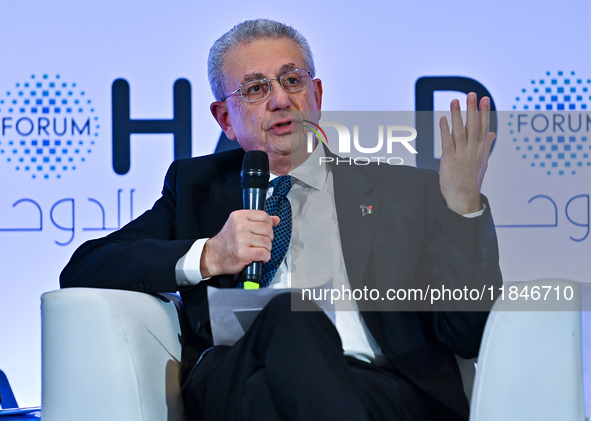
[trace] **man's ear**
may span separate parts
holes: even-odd
[[[323,90],[322,83],[320,79],[314,79],[313,83],[314,85],[314,99],[320,116],[322,106],[322,102]]]
[[[210,109],[213,116],[216,120],[226,135],[230,140],[236,140],[236,137],[230,119],[227,105],[225,101],[217,101],[210,104]]]

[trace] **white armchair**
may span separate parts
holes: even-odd
[[[181,334],[178,311],[173,298],[163,295],[163,299],[137,292],[100,289],[72,288],[45,293],[42,297],[42,415],[44,421],[73,421],[81,419],[92,421],[184,421],[185,417],[180,391]]]
[[[586,286],[576,282],[561,280],[542,280],[515,284],[521,293],[527,284],[527,290],[531,295],[532,287],[536,287],[543,292],[537,301],[531,297],[520,296],[515,300],[510,299],[506,290],[504,300],[497,300],[488,318],[479,353],[477,369],[471,403],[470,421],[506,421],[541,420],[584,421],[583,369],[581,311],[581,298]],[[572,288],[573,300],[565,301],[563,292]],[[545,300],[541,299],[549,289],[543,287],[552,288]],[[561,300],[556,300],[556,287],[560,293]]]

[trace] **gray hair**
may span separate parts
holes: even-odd
[[[263,39],[276,39],[284,37],[296,42],[299,46],[306,66],[314,78],[315,72],[315,68],[312,53],[309,45],[305,37],[292,27],[278,22],[267,19],[258,19],[245,21],[235,26],[229,31],[220,37],[213,45],[210,50],[208,60],[208,77],[211,89],[216,101],[221,101],[225,94],[225,75],[222,68],[223,62],[228,51],[233,47],[240,43],[248,43]]]

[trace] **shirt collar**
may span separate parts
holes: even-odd
[[[310,155],[306,161],[296,168],[291,171],[290,174],[295,180],[296,184],[304,184],[317,190],[323,191],[325,187],[329,169],[327,163],[322,158],[327,157],[323,146],[320,141],[314,150]],[[277,177],[273,174],[271,174],[271,180]]]

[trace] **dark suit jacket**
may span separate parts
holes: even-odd
[[[447,289],[498,286],[501,282],[496,237],[488,203],[483,216],[473,219],[464,218],[446,207],[441,196],[437,172],[403,166],[379,165],[358,166],[342,163],[333,166],[335,199],[343,253],[350,283],[353,288],[379,288],[384,295],[387,288],[412,288],[444,285]],[[86,242],[75,253],[61,275],[61,287],[79,286],[135,290],[151,293],[176,291],[175,265],[197,238],[213,237],[221,229],[231,212],[242,208],[240,173],[243,150],[233,150],[204,157],[175,161],[167,173],[162,196],[151,209],[121,229],[104,238]],[[378,311],[359,303],[368,328],[398,373],[430,396],[443,419],[467,419],[468,407],[454,353],[464,358],[471,358],[477,355],[487,313],[458,311]],[[211,345],[205,286],[232,287],[237,283],[235,276],[219,276],[181,292],[191,329],[199,338],[184,347],[184,357],[190,366],[202,348]],[[373,214],[363,217],[360,208],[361,204],[373,206]],[[450,310],[450,308],[428,307],[432,310]]]

